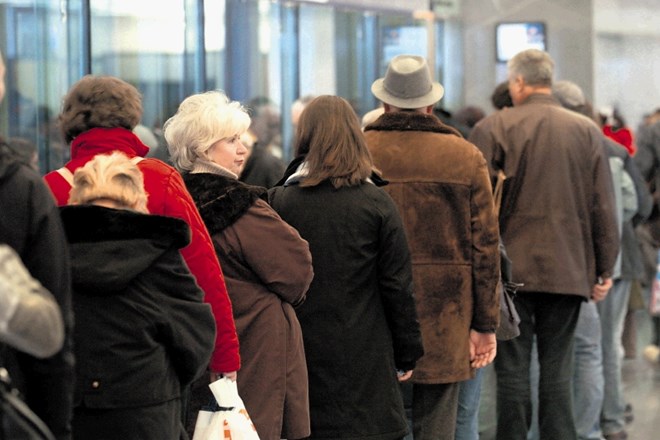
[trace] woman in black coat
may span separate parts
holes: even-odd
[[[414,305],[410,256],[401,220],[392,199],[374,183],[381,182],[372,172],[372,163],[355,113],[343,98],[322,95],[307,105],[299,120],[296,153],[304,158],[283,184],[269,191],[272,207],[309,242],[315,276],[304,303],[296,310],[302,329],[309,376],[311,438],[394,439],[403,438],[408,431],[398,380],[406,380],[423,352],[419,326]]]
[[[74,334],[77,379],[74,400],[73,434],[76,439],[159,440],[178,440],[182,434],[180,390],[202,374],[209,361],[214,346],[215,324],[209,305],[202,302],[202,293],[178,251],[189,243],[190,237],[188,226],[179,219],[146,214],[146,198],[139,169],[119,152],[108,156],[99,156],[75,172],[70,201],[72,205],[60,208],[71,251],[76,324]]]

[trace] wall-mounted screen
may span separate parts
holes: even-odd
[[[506,62],[520,51],[532,48],[543,50],[547,50],[546,43],[546,27],[544,22],[508,22],[496,24],[496,54],[498,62]]]

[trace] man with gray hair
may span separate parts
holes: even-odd
[[[432,81],[426,59],[417,56],[401,55],[391,59],[385,77],[374,81],[371,92],[384,103],[384,114],[365,128],[365,136],[376,166],[390,183],[385,188],[395,201],[402,216],[411,252],[416,303],[425,353],[418,362],[410,380],[413,384],[412,415],[414,440],[454,439],[460,382],[468,380],[475,376],[475,370],[491,363],[496,353],[495,331],[499,323],[499,303],[496,288],[499,278],[499,236],[486,161],[477,148],[464,140],[456,130],[442,123],[433,113],[433,107],[442,97],[444,90],[440,84]]]
[[[557,439],[573,440],[577,438],[573,415],[571,389],[573,341],[581,303],[589,299],[602,300],[612,285],[612,271],[618,251],[619,240],[609,165],[602,144],[602,134],[593,122],[564,108],[552,95],[553,61],[546,52],[532,49],[518,53],[508,63],[508,84],[514,106],[495,113],[477,123],[469,138],[482,150],[493,176],[501,169],[506,175],[500,215],[500,230],[503,242],[513,263],[513,279],[524,284],[516,298],[516,306],[521,318],[519,338],[498,343],[499,355],[495,362],[497,389],[498,440],[526,438],[531,422],[529,367],[533,340],[536,335],[540,368],[539,391],[539,423],[541,440]]]

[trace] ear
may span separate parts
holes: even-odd
[[[427,114],[433,114],[433,111],[434,105],[430,105],[426,107],[425,112]]]
[[[509,82],[509,88],[513,87],[515,91],[521,91],[525,86],[525,82],[522,76],[520,75],[519,75],[514,78],[514,80]]]
[[[383,102],[383,108],[385,113],[387,113],[391,112],[391,106],[388,104]]]

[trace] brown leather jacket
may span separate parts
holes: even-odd
[[[531,96],[521,105],[500,111],[486,118],[475,126],[469,139],[482,150],[492,172],[502,168],[508,177],[504,189],[500,220],[502,238],[513,264],[513,278],[524,284],[523,291],[577,295],[588,298],[597,277],[610,278],[619,248],[619,240],[611,176],[606,152],[602,145],[602,134],[594,122],[587,118],[565,109],[550,95],[536,94]]]

